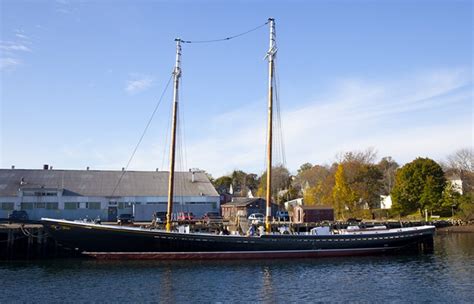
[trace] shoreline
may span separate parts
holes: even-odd
[[[474,225],[465,225],[461,226],[450,226],[436,229],[437,233],[474,233]]]

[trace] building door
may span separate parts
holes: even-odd
[[[113,222],[117,220],[117,207],[110,207],[109,205],[108,210],[108,221],[109,221]]]
[[[299,208],[298,207],[297,216],[297,222],[299,223],[303,223],[303,210]]]

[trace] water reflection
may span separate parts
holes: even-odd
[[[271,270],[269,266],[263,266],[262,273],[262,277],[263,281],[262,288],[263,302],[266,303],[275,303],[276,301],[273,285],[274,287],[274,285],[272,281],[272,274]]]
[[[162,303],[169,303],[167,302],[174,303],[175,299],[173,290],[173,286],[172,275],[173,271],[171,267],[170,268],[169,266],[164,268],[161,272],[159,288],[159,302]]]
[[[37,302],[69,302],[77,299],[81,302],[118,301],[176,303],[199,302],[216,303],[261,302],[267,303],[282,302],[308,302],[321,301],[342,302],[346,301],[383,302],[469,302],[474,296],[474,234],[440,234],[435,237],[435,249],[433,254],[395,255],[362,257],[283,260],[229,261],[125,261],[63,260],[19,262],[0,262],[0,283],[2,287],[0,302],[7,302],[12,299],[22,302],[33,301],[28,295],[34,295]],[[24,292],[28,285],[28,293]]]

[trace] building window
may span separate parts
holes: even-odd
[[[13,210],[14,208],[14,203],[10,202],[3,202],[5,203],[1,203],[1,209],[4,210]]]
[[[119,202],[118,204],[118,208],[121,209],[129,208],[132,207],[133,203],[134,202]]]
[[[39,203],[35,203],[35,208],[38,209],[42,209],[46,208],[46,206],[44,202],[37,202]]]
[[[58,203],[56,202],[50,202],[46,203],[46,209],[53,210],[57,210],[58,208]]]
[[[34,203],[21,203],[21,210],[29,210],[33,209],[34,205]]]
[[[99,202],[88,202],[87,204],[87,208],[90,209],[101,209],[101,203]]]
[[[78,209],[79,205],[79,203],[75,202],[65,202],[64,205],[64,209],[71,210]]]

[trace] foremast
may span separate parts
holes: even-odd
[[[166,220],[166,231],[171,231],[173,206],[174,186],[175,156],[176,136],[177,122],[178,104],[179,96],[178,92],[179,86],[179,82],[181,75],[181,39],[176,38],[176,56],[175,67],[173,73],[174,80],[173,93],[173,99],[172,122],[171,132],[170,151],[169,183],[168,194],[168,202]]]
[[[274,66],[274,59],[276,55],[277,50],[275,40],[275,23],[273,18],[269,18],[270,32],[270,43],[269,50],[267,53],[269,73],[268,86],[268,100],[267,139],[267,158],[266,193],[266,211],[265,224],[266,232],[269,233],[271,232],[271,220],[272,216],[271,207],[271,196],[272,174],[272,153],[273,121],[273,88]]]

